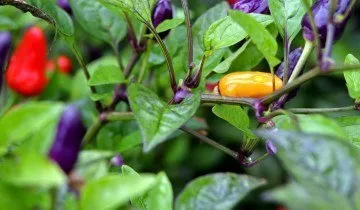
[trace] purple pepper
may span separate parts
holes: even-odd
[[[72,14],[72,10],[68,1],[69,0],[57,0],[57,5],[63,9],[64,10],[70,15]]]
[[[173,17],[173,12],[172,5],[170,0],[158,0],[152,13],[152,22],[155,28],[159,25],[164,21],[168,19],[172,19]],[[169,33],[169,31],[166,31],[159,34],[162,39],[164,39]]]
[[[328,18],[330,11],[330,0],[318,0],[311,8],[314,15],[315,24],[318,31],[321,47],[325,46],[327,35],[327,30]],[[308,15],[306,14],[302,21],[303,35],[305,39],[312,41],[315,39],[310,20]],[[350,4],[350,0],[339,0],[334,14],[337,15],[344,15]],[[335,25],[334,41],[340,39],[343,33],[345,27],[349,18],[347,18],[341,22]]]
[[[115,155],[115,156],[111,158],[110,162],[113,166],[118,167],[124,165],[124,161],[123,157],[119,154]]]
[[[234,10],[239,10],[245,13],[255,13],[264,14],[268,14],[270,13],[268,5],[268,0],[238,0],[230,7]]]
[[[266,143],[266,149],[267,153],[271,156],[275,155],[277,153],[277,149],[275,145],[273,144],[271,140],[267,140]]]
[[[3,76],[3,70],[5,67],[7,57],[8,59],[8,54],[10,50],[11,43],[12,37],[11,39],[11,34],[8,32],[0,32],[0,91],[1,91]]]
[[[55,140],[49,153],[49,157],[54,161],[62,168],[65,173],[70,173],[74,166],[77,160],[78,155],[81,148],[81,143],[86,131],[81,119],[81,115],[80,111],[76,105],[71,105],[66,107],[58,124]]]
[[[289,53],[288,64],[288,76],[289,78],[292,74],[301,56],[302,52],[302,48],[296,48],[296,49]],[[281,97],[273,104],[272,109],[275,110],[280,109],[284,107],[285,103],[289,101],[296,96],[299,89],[300,88],[298,88],[288,93],[290,94],[286,94]],[[284,78],[285,62],[283,61],[279,66],[274,74],[278,77],[283,80]],[[302,74],[302,71],[299,73]]]

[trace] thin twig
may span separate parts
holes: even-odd
[[[238,160],[238,153],[226,147],[211,139],[205,136],[190,128],[185,126],[182,126],[181,129],[182,130],[196,137],[204,142],[221,151],[227,154],[237,160]]]
[[[140,54],[137,52],[133,52],[133,53],[127,65],[124,70],[124,74],[125,78],[128,78],[130,75],[133,68],[139,59],[140,58]]]
[[[0,3],[0,5],[10,5],[15,7],[23,11],[24,13],[29,12],[35,17],[37,17],[46,21],[54,25],[56,24],[55,20],[44,12],[36,7],[26,3],[25,1],[19,0],[1,0]]]
[[[283,85],[286,85],[288,81],[289,77],[289,56],[290,44],[291,44],[287,34],[287,30],[285,27],[284,42],[284,60],[285,66],[284,70]]]
[[[330,66],[330,62],[333,43],[335,36],[335,29],[334,16],[337,5],[338,0],[331,0],[330,5],[330,9],[327,26],[327,33],[325,47],[320,66],[322,71],[327,71]]]
[[[354,105],[350,106],[343,107],[331,108],[292,108],[287,110],[294,113],[308,114],[311,113],[319,113],[336,112],[342,112],[346,111],[357,110],[356,106]]]
[[[117,45],[115,44],[111,44],[111,46],[116,57],[118,63],[121,70],[124,70],[124,66],[121,60],[119,52],[117,48]]]
[[[317,48],[317,56],[319,60],[321,57],[321,46],[319,34],[318,30],[316,26],[314,15],[311,9],[311,5],[308,4],[307,0],[302,0],[302,2],[306,9],[307,13],[309,17],[310,22],[312,29],[314,37],[315,45]]]
[[[175,71],[173,66],[172,59],[168,50],[161,38],[156,31],[153,26],[145,22],[144,22],[148,28],[153,34],[163,52],[168,68],[170,79],[170,84],[172,89],[175,94],[177,90],[177,84],[175,75]]]
[[[75,46],[75,42],[73,47],[72,45],[72,49],[76,57],[76,58],[80,64],[82,68],[84,74],[87,81],[89,81],[90,77],[90,75],[89,70],[88,70],[83,58],[77,47]],[[102,103],[101,105],[100,101],[95,101],[96,108],[100,114],[101,110],[102,112]],[[89,86],[92,93],[95,94],[97,93],[96,88],[93,86]]]
[[[181,0],[186,22],[187,29],[188,47],[188,60],[189,74],[190,76],[195,65],[193,61],[193,44],[192,29],[188,4],[187,0]]]
[[[357,1],[358,0],[351,0],[350,6],[349,6],[344,14],[340,20],[336,19],[335,18],[335,23],[338,24],[342,23],[345,20],[349,17]]]
[[[241,105],[252,106],[255,101],[255,99],[249,98],[243,98],[227,97],[218,95],[210,94],[202,94],[201,97],[201,103],[206,104],[222,104],[237,105]]]

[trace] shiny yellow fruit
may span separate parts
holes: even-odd
[[[252,71],[246,71],[242,72],[236,72],[225,75],[219,82],[219,89],[220,95],[224,96],[233,97],[256,98],[260,98],[270,94],[273,92],[273,77],[271,73],[258,72]],[[280,89],[283,85],[282,80],[275,75],[275,90]]]

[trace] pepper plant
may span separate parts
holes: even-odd
[[[267,209],[360,209],[360,78],[359,47],[356,40],[356,0],[231,0],[225,1],[145,0],[0,0],[0,209],[79,209],[83,210],[104,209],[184,210]]]

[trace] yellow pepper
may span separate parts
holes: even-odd
[[[258,72],[252,71],[245,71],[243,72],[236,72],[225,75],[219,82],[218,88],[219,88],[220,95],[224,96],[233,97],[256,98],[260,98],[270,94],[273,92],[273,77],[271,73]],[[280,89],[283,85],[282,80],[275,75],[275,90]]]

